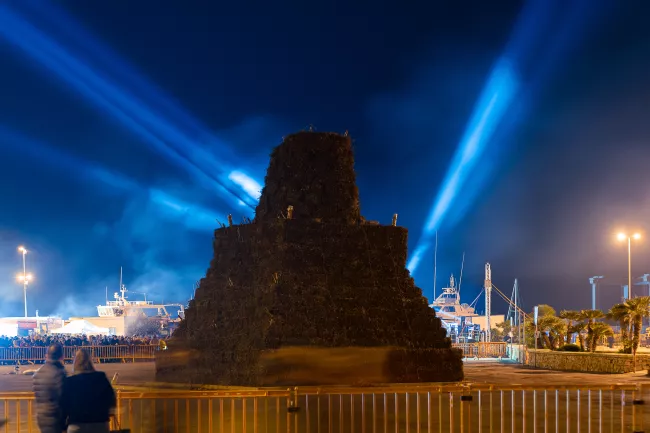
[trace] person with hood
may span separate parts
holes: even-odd
[[[65,429],[65,424],[62,412],[61,403],[61,399],[64,382],[66,374],[63,362],[63,347],[59,344],[54,344],[48,347],[46,363],[33,375],[33,390],[35,397],[37,412],[37,423],[41,433],[62,433]]]
[[[67,421],[67,433],[109,433],[110,429],[109,424],[111,413],[116,406],[116,398],[115,393],[105,373],[96,371],[89,353],[85,350],[79,350],[75,354],[73,375],[67,378],[64,383],[61,402],[63,416]]]

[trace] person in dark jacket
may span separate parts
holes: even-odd
[[[41,433],[61,433],[66,430],[61,406],[61,399],[65,375],[65,368],[62,362],[63,356],[63,347],[58,344],[53,344],[48,349],[46,363],[34,374],[33,381],[33,390],[37,407],[37,422]]]
[[[64,383],[62,397],[62,409],[64,418],[67,419],[68,433],[109,433],[109,424],[111,412],[116,406],[116,398],[115,393],[105,373],[96,371],[93,365],[92,360],[88,352],[84,350],[78,350],[75,356],[74,365],[74,374],[66,379]]]

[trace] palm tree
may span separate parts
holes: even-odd
[[[650,316],[650,297],[646,296],[647,297],[640,297],[629,299],[625,302],[625,304],[629,321],[632,325],[632,336],[631,345],[633,357],[633,368],[636,373],[636,354],[640,341],[640,335],[642,327],[643,318]]]
[[[552,316],[556,316],[556,310],[552,307],[549,305],[545,304],[542,304],[538,305],[538,313],[539,317]]]
[[[565,321],[558,317],[553,316],[548,319],[549,323],[549,332],[552,338],[552,343],[553,349],[557,349],[566,341],[566,337],[568,329]]]
[[[509,320],[496,324],[492,331],[492,338],[498,341],[505,341],[506,337],[511,339],[509,340],[515,344],[518,331],[518,326],[513,326]],[[509,335],[512,334],[512,337]]]
[[[592,330],[594,338],[594,349],[595,351],[596,342],[600,340],[604,337],[613,336],[613,331],[610,325],[602,322],[595,322],[592,326]]]
[[[579,321],[580,322],[576,322],[572,325],[571,332],[576,333],[578,337],[579,345],[582,351],[586,350],[584,338],[582,333],[585,331],[587,325],[583,322]]]
[[[547,349],[552,350],[553,346],[548,334],[551,331],[554,324],[553,322],[554,316],[543,316],[538,318],[538,331],[540,332],[540,336],[544,344],[543,344]]]
[[[579,322],[581,319],[580,312],[576,311],[566,310],[561,310],[559,317],[565,320],[567,328],[566,339],[566,344],[570,344],[572,340],[572,335],[579,331],[575,331],[575,322]]]
[[[595,352],[596,346],[596,341],[594,337],[593,327],[596,320],[605,317],[605,314],[600,310],[595,310],[590,309],[586,310],[582,310],[580,313],[581,319],[587,321],[587,344],[588,348],[592,353]]]
[[[566,325],[563,320],[555,316],[549,315],[539,317],[538,322],[538,330],[540,333],[540,338],[543,343],[542,347],[553,350],[559,347],[560,343],[565,340],[566,330]],[[534,324],[531,325],[531,331],[534,331]]]
[[[629,335],[630,333],[630,319],[627,306],[625,303],[614,305],[607,314],[607,318],[618,322],[621,330],[621,344],[623,347],[623,353],[631,353],[631,343]]]

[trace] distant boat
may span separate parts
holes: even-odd
[[[122,273],[120,269],[120,291],[115,293],[113,301],[108,301],[108,296],[105,305],[97,306],[98,317],[112,317],[144,318],[157,319],[160,321],[161,329],[165,329],[167,334],[171,335],[171,333],[185,317],[185,308],[183,304],[175,303],[162,303],[158,304],[151,301],[146,301],[146,294],[144,300],[127,300],[127,288],[122,282]],[[176,313],[176,317],[172,317],[168,309],[172,310]]]
[[[175,307],[179,308],[181,313],[184,313],[184,306],[181,304],[156,304],[151,301],[143,300],[128,300],[126,295],[127,291],[126,287],[122,285],[119,293],[114,294],[115,301],[106,301],[106,304],[97,306],[98,315],[101,317],[119,317],[123,316],[132,317],[142,317],[149,316],[145,310],[157,310],[159,316],[169,316],[166,307]]]
[[[478,341],[480,337],[480,325],[472,323],[472,318],[480,316],[475,313],[475,308],[467,304],[461,304],[459,291],[456,287],[453,273],[450,278],[450,286],[442,289],[442,293],[429,306],[434,309],[438,318],[440,318],[447,331],[449,337],[455,342],[461,342]]]
[[[184,318],[184,306],[178,303],[160,304],[156,304],[151,301],[143,300],[136,300],[132,301],[128,300],[126,295],[127,291],[126,286],[121,283],[120,293],[114,293],[115,301],[106,301],[106,304],[97,306],[98,317],[119,317],[123,316],[130,317],[148,317],[147,311],[157,310],[156,316],[170,318],[172,317],[167,310],[167,307],[178,308],[178,318]]]

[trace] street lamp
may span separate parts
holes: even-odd
[[[619,233],[617,237],[619,241],[624,241],[626,238],[628,242],[628,299],[632,299],[632,287],[631,266],[631,239],[638,240],[642,237],[639,233],[635,233],[630,236],[624,233]]]
[[[28,318],[27,307],[27,287],[29,283],[32,279],[32,275],[26,273],[26,257],[27,251],[24,246],[19,246],[18,251],[22,253],[23,269],[23,274],[18,275],[17,279],[23,283],[24,295],[24,316]]]

